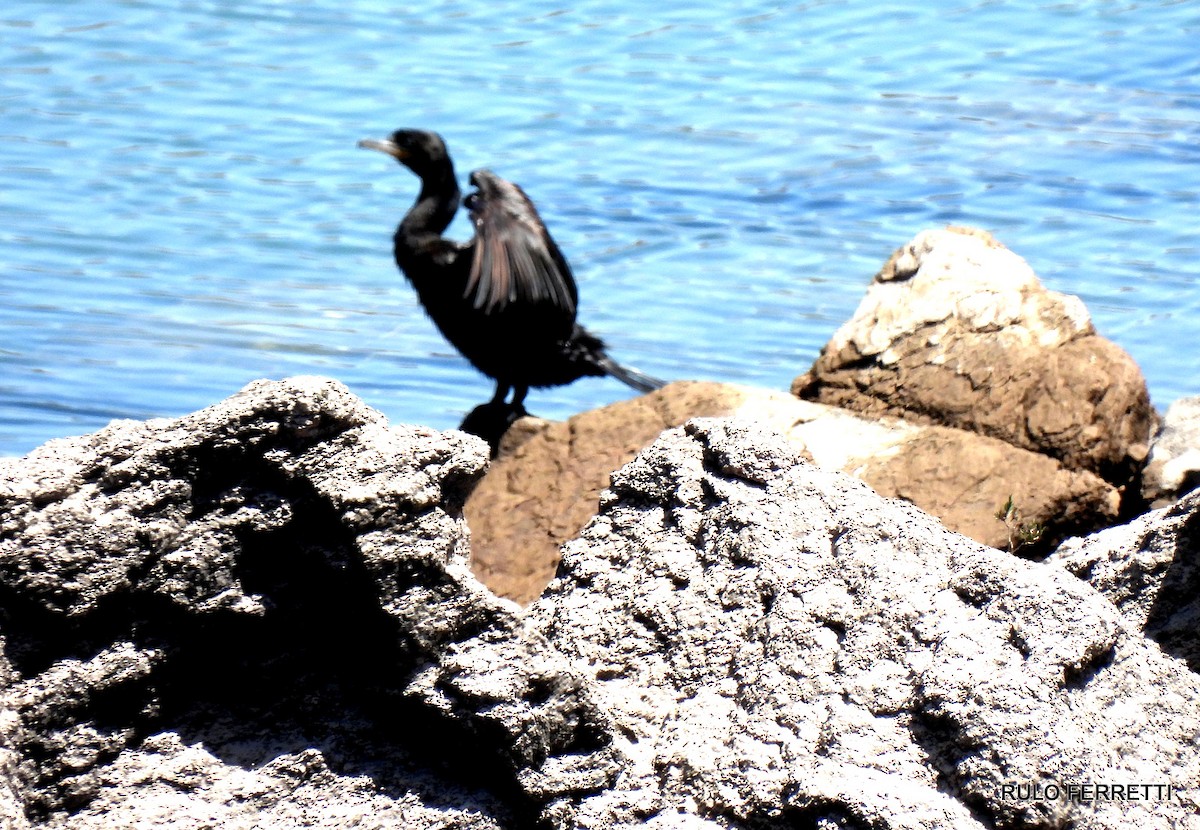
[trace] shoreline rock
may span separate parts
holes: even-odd
[[[1061,567],[1090,584],[1123,613],[1130,624],[1160,645],[1165,652],[1185,661],[1192,671],[1200,673],[1200,570],[1200,491],[1195,491],[1174,504],[1139,517],[1128,524],[1110,528],[1087,537],[1068,540],[1045,560],[1045,564]]]
[[[803,400],[789,403],[776,393],[728,385],[680,382],[652,394],[580,414],[558,424],[522,418],[506,434],[496,461],[466,506],[475,537],[473,560],[476,574],[498,593],[526,604],[536,598],[555,571],[560,546],[575,535],[594,514],[596,501],[610,474],[661,431],[696,417],[724,416],[753,418],[788,436],[818,464],[851,473],[885,496],[905,498],[972,539],[1031,558],[1042,558],[1066,538],[1086,534],[1140,514],[1149,499],[1180,483],[1153,484],[1163,473],[1186,482],[1177,471],[1192,455],[1166,459],[1166,443],[1184,434],[1177,425],[1163,435],[1144,488],[1141,479],[1156,418],[1140,370],[1119,347],[1096,334],[1081,300],[1044,289],[1029,265],[982,230],[952,228],[921,233],[886,262],[853,318],[839,329],[808,372],[795,380],[792,391]]]
[[[842,409],[800,400],[785,393],[707,382],[675,382],[656,392],[578,415],[558,424],[529,418],[518,421],[489,470],[467,500],[465,512],[472,531],[472,563],[475,575],[495,592],[525,605],[540,595],[557,568],[560,546],[574,537],[596,513],[597,501],[611,474],[663,431],[695,417],[725,416],[755,421],[781,433],[807,458],[820,466],[853,474],[884,496],[903,498],[942,520],[950,528],[990,546],[1019,550],[1022,555],[1045,555],[1062,539],[1113,524],[1119,517],[1120,495],[1114,487],[1088,471],[1066,469],[1055,460],[988,437],[947,427],[915,424],[892,418],[870,420]],[[1017,515],[1006,521],[996,515],[1011,497]],[[1030,528],[1037,528],[1035,541],[1020,538]]]
[[[1080,581],[970,542],[905,504],[881,499],[862,484],[803,462],[784,440],[742,422],[702,419],[667,433],[615,476],[598,519],[566,547],[560,575],[528,612],[540,631],[596,675],[599,699],[620,715],[617,746],[631,761],[613,789],[587,797],[578,809],[587,826],[616,826],[630,803],[661,816],[694,812],[719,819],[713,826],[1002,827],[1164,827],[1191,820],[1192,803],[1066,805],[1004,798],[1005,785],[1018,781],[1195,780],[1200,758],[1191,742],[1200,723],[1197,677],[1126,627],[1113,607]]]
[[[1046,290],[1025,261],[982,230],[954,227],[923,232],[895,252],[876,277],[853,317],[836,332],[810,370],[793,381],[793,392],[803,398],[839,406],[871,416],[889,415],[977,432],[1056,459],[1069,468],[1089,470],[1128,492],[1129,499],[1140,497],[1140,474],[1157,421],[1141,371],[1124,349],[1097,334],[1080,298]],[[1141,504],[1133,503],[1126,514],[1138,513]]]
[[[1144,476],[1143,495],[1147,503],[1156,508],[1166,506],[1200,486],[1200,395],[1174,401],[1168,409],[1153,442]]]
[[[333,380],[257,381],[229,399],[182,418],[116,422],[92,435],[52,441],[20,459],[0,458],[0,827],[16,830],[127,828],[466,828],[470,830],[621,828],[752,830],[765,827],[948,828],[1200,828],[1200,492],[1103,532],[1082,535],[1192,487],[1196,444],[1186,406],[1172,411],[1152,450],[1146,447],[1155,417],[1129,356],[1096,336],[1079,301],[1044,291],[1024,262],[980,231],[925,232],[890,259],[862,305],[795,390],[849,409],[726,384],[682,383],[556,424],[527,418],[513,424],[491,469],[485,442],[459,432],[393,425]],[[1044,798],[1048,786],[1128,785],[1168,787],[1167,798]]]
[[[699,419],[665,432],[613,476],[596,516],[566,548],[558,579],[527,611],[492,594],[470,575],[463,501],[488,460],[484,443],[459,433],[392,425],[333,381],[257,382],[229,400],[182,419],[118,423],[93,436],[50,443],[27,458],[0,461],[0,824],[17,828],[500,828],[686,827],[737,830],[768,826],[911,828],[1044,827],[1067,821],[1082,830],[1189,826],[1199,808],[1200,677],[1163,651],[1087,583],[1052,565],[1030,563],[963,538],[912,505],[884,498],[842,473],[815,467],[777,430],[735,419]],[[1077,804],[1017,797],[1007,784],[1128,781],[1176,785],[1172,799]],[[1199,504],[1181,501],[1175,520],[1194,530]]]
[[[0,787],[13,827],[324,826],[315,818],[340,815],[344,826],[479,827],[521,826],[525,814],[575,779],[533,780],[545,764],[571,768],[580,734],[596,733],[599,714],[583,697],[563,659],[536,638],[515,639],[515,607],[489,593],[470,576],[462,501],[488,461],[484,442],[464,434],[388,424],[338,383],[311,377],[252,384],[234,397],[177,421],[117,422],[94,436],[51,442],[26,458],[0,462],[0,627],[4,658],[0,726],[7,776]],[[497,639],[505,646],[493,664],[462,670],[456,662],[471,641],[486,652]],[[613,773],[601,745],[590,756],[598,772],[580,771],[581,787]]]

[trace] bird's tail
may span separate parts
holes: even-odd
[[[596,363],[606,374],[624,383],[637,391],[644,393],[650,392],[665,386],[665,381],[652,377],[634,369],[620,365],[605,354],[596,356]]]
[[[610,376],[643,393],[651,392],[664,386],[666,382],[619,364],[607,355],[604,342],[576,323],[571,336],[565,345],[569,361],[580,369],[581,374]]]

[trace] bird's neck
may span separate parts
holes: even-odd
[[[449,164],[423,177],[421,190],[413,206],[404,217],[397,231],[397,240],[405,239],[416,245],[430,237],[440,237],[453,219],[460,201],[460,194],[453,168]]]

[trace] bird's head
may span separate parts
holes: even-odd
[[[403,129],[394,132],[386,140],[364,139],[358,142],[358,146],[383,152],[391,156],[422,178],[432,173],[440,167],[449,163],[449,157],[444,141],[437,133],[419,130]]]

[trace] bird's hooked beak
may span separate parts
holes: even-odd
[[[402,162],[409,154],[407,150],[401,147],[391,140],[363,139],[357,143],[357,147],[376,150],[380,151],[393,157]]]

